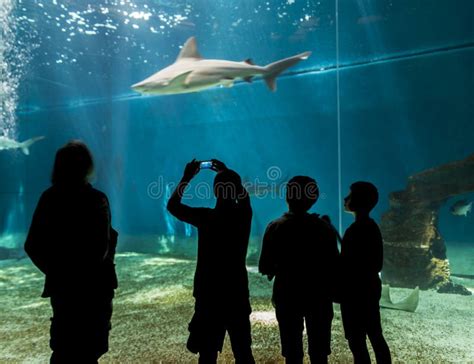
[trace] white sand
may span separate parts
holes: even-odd
[[[192,283],[195,262],[131,253],[117,256],[120,284],[114,304],[113,329],[111,333],[110,352],[103,357],[101,363],[117,363],[186,362],[196,362],[196,357],[186,351],[187,325],[193,311]],[[433,291],[420,291],[420,308],[414,313],[382,309],[383,328],[395,362],[402,363],[451,362],[474,363],[474,327],[472,319],[474,312],[474,296],[463,296],[437,293]],[[40,298],[43,277],[28,260],[10,261],[0,262],[0,363],[32,362],[47,363],[50,354],[48,343],[50,310],[48,301]],[[281,362],[278,328],[270,302],[271,284],[252,271],[250,277],[253,312],[252,317],[252,329],[254,354],[258,362],[267,363]],[[330,358],[331,363],[351,363],[351,356],[343,336],[340,314],[336,305],[336,313],[333,325],[333,353]],[[220,358],[222,362],[232,362],[232,353],[227,339],[225,348]],[[405,289],[391,289],[394,301],[410,293]]]

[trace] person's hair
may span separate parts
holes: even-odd
[[[54,185],[61,184],[78,184],[87,183],[94,169],[94,165],[91,152],[83,142],[78,140],[72,140],[59,149],[56,154],[51,180]]]
[[[377,188],[370,182],[359,181],[354,183],[350,187],[351,193],[350,206],[351,210],[358,211],[362,211],[369,212],[375,207],[378,202],[379,197]]]
[[[319,196],[319,189],[317,183],[313,178],[306,176],[295,176],[288,181],[286,188],[286,200],[288,204],[290,211],[297,212],[305,212],[309,210],[314,204],[317,200]]]
[[[217,173],[214,179],[214,194],[218,200],[227,201],[234,201],[238,199],[240,194],[242,190],[242,183],[241,178],[238,173],[234,171],[229,169],[225,169]]]

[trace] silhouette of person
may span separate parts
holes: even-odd
[[[307,212],[319,198],[319,189],[315,180],[305,176],[295,176],[287,183],[286,198],[289,209],[283,216],[271,222],[267,227],[264,235],[258,270],[270,280],[275,277],[272,300],[275,307],[277,320],[279,325],[282,353],[287,363],[303,363],[304,354],[303,347],[303,329],[306,322],[309,356],[312,363],[327,363],[330,352],[331,326],[333,317],[332,294],[334,290],[333,281],[339,255],[335,231],[316,214]]]
[[[220,161],[213,159],[211,169],[217,172],[213,186],[216,202],[215,208],[196,208],[185,205],[181,202],[185,189],[191,180],[200,170],[200,162],[193,160],[186,165],[183,177],[170,198],[167,206],[170,213],[180,220],[196,226],[198,230],[198,245],[197,262],[194,280],[195,311],[189,326],[190,334],[187,343],[188,350],[199,355],[199,363],[216,363],[218,354],[222,349],[226,331],[229,333],[232,348],[236,363],[254,363],[251,347],[251,330],[249,316],[251,312],[246,265],[246,257],[250,232],[252,213],[249,196],[242,184],[240,176],[234,171],[229,169]]]
[[[378,201],[378,192],[375,186],[368,182],[357,182],[351,185],[349,194],[344,200],[344,207],[346,211],[355,215],[355,221],[346,231],[342,240],[341,249],[341,271],[342,275],[341,306],[341,311],[345,336],[348,342],[356,364],[370,363],[370,358],[366,343],[366,336],[368,336],[374,350],[377,363],[391,363],[391,357],[389,348],[383,336],[380,316],[379,303],[381,295],[381,281],[379,277],[383,262],[383,242],[381,233],[377,224],[370,216],[370,212],[376,205]]]
[[[43,192],[36,207],[25,244],[25,251],[34,263],[45,275],[45,282],[42,297],[50,299],[53,313],[50,330],[51,363],[97,363],[99,357],[108,351],[108,340],[112,310],[112,301],[117,283],[114,265],[114,257],[118,233],[111,228],[111,217],[108,200],[105,194],[93,188],[88,181],[93,171],[93,161],[92,156],[86,145],[79,141],[71,141],[57,151],[52,176],[52,186]]]

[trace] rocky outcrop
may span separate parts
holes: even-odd
[[[472,295],[472,292],[470,291],[465,287],[459,284],[454,283],[450,281],[446,282],[448,283],[443,284],[438,288],[437,292],[440,293],[449,293],[463,295]]]
[[[407,187],[404,191],[390,193],[390,209],[382,216],[381,227],[384,238],[384,257],[383,282],[393,286],[413,288],[418,286],[422,289],[432,288],[444,285],[449,282],[450,272],[446,252],[445,243],[438,230],[438,215],[440,207],[450,198],[459,195],[474,191],[474,154],[463,160],[453,162],[430,169],[409,177]]]

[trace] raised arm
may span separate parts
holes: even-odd
[[[173,192],[167,204],[167,210],[174,216],[180,220],[198,227],[201,221],[203,209],[201,208],[193,208],[182,203],[182,198],[186,188],[194,176],[199,172],[200,168],[199,165],[201,163],[194,159],[186,165],[182,178]]]
[[[250,197],[247,190],[246,189],[243,185],[239,186],[240,190],[239,192],[238,190],[238,203],[240,208],[251,214],[252,213],[251,206]]]
[[[250,214],[252,214],[251,206],[250,197],[247,190],[246,189],[241,183],[237,188],[236,194],[237,196],[237,201],[240,208],[241,208]],[[227,166],[222,162],[216,159],[211,160],[213,164],[211,168],[213,170],[217,172],[219,172],[227,169]]]

